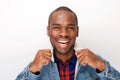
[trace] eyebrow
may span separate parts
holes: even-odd
[[[69,26],[77,26],[74,24],[69,24]]]
[[[51,25],[55,26],[53,25],[59,25],[57,26],[61,25],[56,23]]]
[[[75,24],[69,24],[66,26],[70,27],[69,26],[75,27],[77,25]],[[52,24],[51,26],[60,26],[60,24],[54,23],[56,24]]]

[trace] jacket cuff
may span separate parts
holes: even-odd
[[[110,66],[109,62],[105,61],[104,61],[106,65],[106,66],[105,70],[97,74],[101,77],[104,76],[108,76],[109,77],[111,75],[110,70]]]
[[[99,75],[98,76],[102,78],[115,79],[119,80],[119,76],[120,78],[119,74],[120,73],[116,70],[111,66],[110,67],[110,63],[105,60],[104,61],[106,65],[106,69],[102,72],[97,74]]]
[[[31,62],[24,70],[24,75],[25,79],[30,80],[37,80],[40,74],[38,75],[36,75],[32,73],[29,71],[29,66],[30,68]]]

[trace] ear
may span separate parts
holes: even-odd
[[[47,33],[48,37],[50,34],[49,30],[50,32],[50,26],[47,26]]]
[[[78,38],[79,34],[79,27],[77,25],[77,35],[76,35]]]

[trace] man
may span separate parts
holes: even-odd
[[[50,15],[49,18],[47,30],[47,33],[50,39],[50,41],[53,47],[53,50],[47,49],[43,49],[38,51],[35,58],[33,62],[28,65],[17,77],[16,80],[120,80],[120,73],[110,66],[109,62],[103,59],[98,56],[96,56],[93,52],[88,49],[81,49],[77,51],[75,51],[74,47],[75,45],[76,37],[78,37],[78,34],[79,30],[77,17],[75,13],[67,7],[62,6],[53,11]]]

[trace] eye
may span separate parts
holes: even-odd
[[[68,26],[68,30],[75,30],[77,28],[75,26],[71,25],[72,26]]]
[[[59,30],[60,28],[60,26],[56,25],[52,26],[52,29],[55,30]]]

